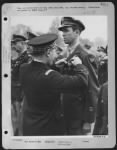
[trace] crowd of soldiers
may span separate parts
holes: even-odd
[[[60,130],[60,135],[88,135],[88,133],[95,134],[108,134],[108,101],[108,82],[107,84],[108,78],[108,65],[107,48],[105,52],[103,48],[98,49],[98,52],[102,51],[106,55],[97,62],[97,59],[92,55],[87,53],[78,42],[78,37],[85,28],[84,24],[82,22],[71,17],[63,17],[61,21],[61,26],[58,30],[62,32],[63,34],[65,44],[68,44],[68,53],[66,58],[62,55],[64,50],[60,48],[60,47],[56,45],[56,55],[57,53],[56,61],[52,64],[51,69],[55,70],[60,73],[64,75],[74,76],[76,72],[72,63],[70,62],[75,61],[75,57],[79,57],[80,60],[77,60],[87,68],[89,73],[88,82],[88,86],[78,89],[78,93],[76,92],[71,93],[67,92],[61,92],[60,97],[61,112],[59,112],[60,116],[57,114],[58,118],[64,115],[65,130],[61,132]],[[28,38],[21,35],[13,35],[11,42],[11,52],[12,56],[11,61],[11,105],[12,105],[11,109],[13,132],[14,136],[27,135],[59,135],[59,130],[54,133],[47,130],[46,132],[38,132],[39,125],[36,132],[36,125],[33,127],[28,129],[28,125],[26,121],[28,117],[28,114],[25,119],[25,129],[22,127],[24,115],[23,110],[24,112],[25,107],[23,107],[25,99],[26,99],[25,90],[22,89],[21,83],[19,79],[19,73],[20,69],[23,64],[30,64],[35,60],[34,49],[37,54],[37,47],[41,47],[41,50],[50,45],[46,45],[56,41],[55,36],[50,34],[45,35],[45,37],[37,36],[32,33],[28,32]],[[72,45],[69,37],[67,37],[71,31],[74,35],[74,44]],[[93,132],[92,129],[92,122],[94,125]],[[86,69],[81,68],[80,72]],[[27,121],[33,121],[33,119]],[[52,126],[53,129],[54,122]],[[35,130],[33,134],[33,129]]]

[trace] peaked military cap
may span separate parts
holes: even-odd
[[[48,33],[50,34],[45,34],[35,37],[30,40],[29,40],[28,44],[32,46],[33,47],[34,47],[33,51],[30,53],[35,53],[35,54],[40,52],[44,50],[46,48],[53,48],[55,41],[58,37],[56,34],[52,34]]]
[[[85,27],[83,23],[79,20],[75,20],[74,18],[70,17],[63,17],[61,20],[61,27],[57,28],[61,31],[63,31],[63,29],[65,29],[67,27],[78,26],[79,30],[82,31],[86,28]]]
[[[28,40],[29,40],[37,36],[36,34],[35,36],[35,34],[31,32],[27,32]]]
[[[57,39],[57,35],[55,34],[44,34],[42,35],[41,35],[31,39],[32,40],[29,40],[28,44],[32,46],[37,46],[48,45],[55,41]]]
[[[20,35],[13,34],[13,38],[11,42],[26,41],[26,38],[24,36]]]

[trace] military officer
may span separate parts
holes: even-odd
[[[12,57],[11,64],[12,70],[12,74],[13,80],[15,77],[15,80],[18,80],[19,68],[22,63],[24,63],[28,62],[29,56],[28,58],[27,49],[27,45],[25,41],[26,41],[26,38],[24,36],[20,35],[15,35],[14,33],[13,38],[11,42],[12,43],[14,43],[11,48],[12,51],[14,48],[17,53],[17,58],[13,59],[13,55]]]
[[[89,72],[88,90],[85,91],[79,90],[77,94],[64,94],[63,96],[63,100],[64,106],[65,116],[67,131],[68,131],[67,134],[72,135],[78,135],[87,134],[91,129],[91,123],[94,123],[95,119],[95,113],[97,100],[99,88],[98,78],[97,73],[97,68],[98,70],[96,59],[92,54],[88,54],[88,53],[83,46],[81,46],[79,38],[80,38],[80,34],[85,30],[85,27],[83,23],[79,20],[77,20],[71,17],[63,17],[61,20],[61,25],[58,29],[63,32],[63,37],[65,44],[68,44],[67,50],[68,54],[67,58],[63,59],[63,63],[65,61],[70,62],[74,56],[75,56],[79,57],[82,61],[82,62],[87,68]],[[70,68],[63,67],[63,73],[66,72],[67,74],[67,70]],[[73,74],[72,70],[71,73],[72,74]],[[62,62],[61,60],[60,64]],[[59,65],[59,63],[56,64]]]
[[[74,92],[78,89],[86,88],[88,84],[88,72],[85,66],[81,64],[81,62],[79,58],[73,60],[72,63],[74,67],[74,71],[77,73],[74,76],[62,75],[58,72],[51,69],[50,68],[51,64],[52,66],[54,62],[55,61],[57,56],[55,42],[57,38],[57,34],[45,34],[36,37],[30,40],[28,44],[32,46],[33,48],[32,54],[33,60],[30,64],[26,64],[21,66],[20,71],[20,82],[25,95],[25,98],[23,108],[23,135],[26,136],[52,135],[64,135],[65,131],[64,124],[64,114],[62,111],[60,99],[60,93],[63,92],[70,92],[74,89]]]
[[[12,122],[14,133],[14,135],[21,135],[21,128],[20,124],[21,120],[21,108],[23,99],[23,95],[22,91],[20,87],[19,78],[19,69],[21,65],[21,64],[26,63],[28,62],[29,58],[29,57],[26,50],[26,46],[27,44],[25,43],[26,39],[24,36],[20,35],[18,35],[14,34],[11,43],[12,58],[11,59],[11,93],[12,109]]]
[[[100,57],[98,58],[100,58],[99,65],[98,76],[99,80],[99,84],[102,86],[108,79],[108,61],[107,48],[104,48],[102,47],[98,49],[99,53],[100,53]]]

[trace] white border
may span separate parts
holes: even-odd
[[[2,143],[4,148],[19,149],[41,149],[45,148],[50,149],[56,148],[60,149],[69,148],[111,148],[115,146],[116,139],[115,122],[115,34],[114,9],[114,5],[110,2],[86,2],[82,3],[76,2],[78,3],[72,2],[74,3],[11,3],[7,3],[2,6]],[[31,136],[32,137],[26,137],[22,136],[18,137],[12,136],[11,119],[11,103],[10,99],[11,95],[11,91],[10,84],[11,86],[10,61],[11,56],[10,51],[10,40],[11,36],[10,27],[10,20],[12,16],[27,16],[32,15],[49,16],[53,15],[53,11],[55,16],[62,16],[64,13],[64,16],[85,15],[107,15],[108,19],[108,50],[109,48],[108,54],[109,58],[108,69],[108,81],[109,85],[108,90],[108,104],[109,110],[108,108],[109,120],[109,134],[106,138],[106,136],[59,136],[50,137],[52,136],[35,137]],[[31,11],[33,12],[25,11],[19,11],[27,7],[27,9],[31,9],[31,7],[38,7],[38,11]],[[9,131],[8,134],[4,134],[5,129]],[[4,17],[8,17],[8,21],[4,21]],[[4,77],[4,74],[8,74],[7,78]]]

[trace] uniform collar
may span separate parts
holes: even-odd
[[[67,58],[67,60],[69,60],[75,55],[80,55],[80,54],[82,50],[82,46],[80,44],[76,46],[74,50]]]
[[[36,59],[33,59],[32,64],[34,64],[34,66],[43,66],[45,68],[50,68],[48,65],[41,61]]]
[[[68,50],[70,54],[73,53],[76,48],[79,44],[79,38],[77,38],[74,43],[75,44],[69,45],[68,46]]]
[[[38,62],[44,64],[44,62],[42,62],[42,61],[35,58],[33,60],[34,62]]]

